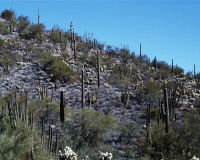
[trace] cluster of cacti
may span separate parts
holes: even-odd
[[[43,101],[43,99],[48,97],[48,90],[47,85],[46,85],[40,81],[37,87],[36,88],[36,89],[38,93],[38,99],[42,99]]]
[[[163,93],[164,97],[163,101],[160,101],[159,99],[159,108],[158,121],[160,124],[161,120],[165,123],[165,132],[167,133],[169,131],[170,123],[170,119],[172,119],[175,123],[176,119],[176,116],[175,109],[172,102],[172,96],[170,91],[168,92],[169,91],[165,88]]]
[[[26,125],[27,126],[31,125],[30,126],[32,129],[33,127],[34,121],[33,117],[33,113],[29,112],[28,107],[28,93],[21,90],[19,91],[16,86],[16,90],[12,93],[8,94],[5,98],[5,103],[3,107],[2,114],[4,115],[8,115],[10,120],[10,122],[13,128],[15,128],[17,124],[18,120],[22,120]],[[18,93],[16,92],[19,92],[19,96],[17,96]],[[8,114],[5,112],[8,111]]]
[[[125,88],[125,91],[122,93],[121,97],[121,101],[125,106],[126,107],[129,101],[130,94],[129,93]]]

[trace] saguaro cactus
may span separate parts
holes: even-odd
[[[60,121],[63,122],[64,122],[64,92],[65,91],[61,90],[60,95]]]
[[[142,62],[142,58],[141,47],[141,42],[140,44],[140,62]]]
[[[164,111],[165,119],[166,133],[168,133],[169,129],[169,111],[168,96],[168,92],[166,88],[164,90],[164,102],[165,110]]]
[[[154,67],[156,70],[157,66],[157,60],[155,55],[154,62]]]
[[[99,50],[97,48],[97,70],[98,84],[98,89],[100,86],[100,59]]]
[[[85,95],[84,97],[85,92],[85,88],[84,75],[84,70],[82,70],[82,89],[81,87],[82,95],[82,109],[83,109],[85,101]]]
[[[196,78],[196,72],[195,63],[194,66],[194,78]]]
[[[174,73],[174,69],[173,62],[173,58],[172,61],[172,65],[171,72]]]
[[[40,23],[40,18],[39,9],[38,7],[38,27]]]
[[[147,146],[149,147],[151,144],[151,135],[150,131],[151,119],[151,109],[150,102],[147,108],[146,117],[146,136]]]

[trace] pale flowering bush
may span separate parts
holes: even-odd
[[[63,153],[60,149],[59,151],[59,155],[58,153],[60,160],[77,160],[77,156],[75,152],[73,152],[73,151],[70,147],[66,146],[63,151]]]
[[[198,157],[194,156],[193,155],[192,159],[189,160],[200,160]]]
[[[100,154],[99,159],[100,160],[111,160],[113,156],[112,153],[107,153],[109,152],[104,153],[99,151]]]

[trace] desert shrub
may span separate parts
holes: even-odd
[[[9,68],[15,65],[16,57],[17,56],[10,53],[5,53],[1,55],[0,56],[0,67],[1,65],[4,69],[4,73],[7,73],[5,74],[9,73]]]
[[[136,126],[134,122],[121,122],[120,127],[120,136],[119,136],[121,141],[126,144],[132,144],[132,141],[135,136],[135,132],[134,132],[136,128]]]
[[[75,82],[77,79],[77,77],[74,71],[68,66],[67,66],[65,62],[64,62],[60,59],[55,59],[51,65],[50,66],[50,72],[53,76],[53,79],[56,80],[60,80],[65,82],[67,81],[71,83]]]
[[[50,100],[47,98],[43,98],[45,99],[41,99],[35,100],[30,103],[29,102],[28,108],[29,106],[29,111],[33,113],[36,119],[39,121],[43,120],[48,121],[55,121],[60,118],[58,117],[59,113],[59,103],[57,102],[50,103]]]
[[[133,82],[133,80],[132,73],[134,69],[124,61],[120,64],[115,64],[117,65],[113,66],[111,74],[108,79],[109,82],[113,84],[127,87],[131,85]]]
[[[102,143],[104,143],[108,134],[108,132],[112,130],[116,125],[117,120],[111,115],[110,114],[106,115],[105,115],[100,111],[96,111],[92,109],[87,108],[83,108],[85,109],[79,111],[71,116],[70,118],[71,119],[66,122],[65,126],[67,130],[66,134],[70,135],[71,139],[73,142],[73,146],[77,149],[86,145],[87,146],[94,146],[92,147],[98,146]]]
[[[10,21],[14,18],[15,14],[13,10],[6,10],[8,9],[4,10],[1,14],[1,17],[9,21]]]
[[[89,43],[83,42],[81,42],[77,44],[77,51],[79,51],[84,53],[88,53],[89,51],[92,47],[93,46]]]
[[[8,25],[2,22],[0,22],[0,33],[4,35],[5,33],[5,35],[8,34],[9,34],[9,32]]]
[[[61,30],[58,26],[54,26],[54,29],[53,27],[52,31],[49,36],[50,40],[54,42],[55,43],[60,43],[60,32],[63,32]],[[62,33],[62,37],[64,37],[63,33]]]
[[[26,39],[37,39],[37,40],[42,42],[43,40],[44,42],[45,37],[44,32],[45,26],[42,24],[37,25],[39,24],[34,24],[32,25],[26,29],[21,33],[21,36]]]
[[[38,50],[34,55],[34,57],[39,64],[44,66],[44,68],[49,68],[49,72],[48,73],[53,75],[52,80],[54,81],[58,80],[66,82],[74,83],[77,79],[77,75],[76,74],[63,60],[63,58],[54,56],[49,52],[47,52],[42,50]]]
[[[0,51],[4,46],[4,42],[0,37]]]
[[[192,156],[194,155],[198,157],[200,157],[200,124],[200,120],[199,113],[187,113],[184,118],[184,123],[181,127],[179,131],[179,134],[182,138],[183,139],[182,142],[184,145],[185,146],[184,149],[185,154],[188,155],[188,159],[193,157]]]
[[[148,81],[146,84],[146,86],[142,89],[144,90],[141,90],[140,94],[142,99],[149,102],[154,102],[158,100],[160,98],[161,100],[162,96],[162,92],[160,86],[156,84],[152,81]]]
[[[138,140],[140,144],[138,145],[139,149],[138,152],[141,157],[146,156],[144,157],[148,157],[149,160],[158,160],[162,159],[166,160],[170,159],[171,160],[175,160],[179,159],[186,160],[191,159],[194,155],[198,157],[200,156],[199,149],[200,151],[200,120],[199,113],[189,113],[184,117],[184,121],[185,122],[180,125],[176,125],[172,128],[171,126],[168,133],[165,132],[165,127],[163,123],[157,123],[154,128],[153,126],[151,129],[151,143],[149,147],[147,147],[144,137],[142,141],[139,135]]]
[[[96,67],[97,65],[97,56],[95,55],[89,56],[86,54],[82,54],[79,58],[80,61],[83,62],[84,62],[92,67]],[[101,64],[101,61],[100,62]]]
[[[22,16],[24,15],[20,16],[17,18],[18,25],[17,23],[17,29],[20,34],[26,29],[29,27],[30,23],[30,21],[29,21],[27,16]]]
[[[163,61],[159,61],[158,63],[157,61],[157,68],[158,68],[160,72],[159,72],[162,79],[164,79],[168,77],[171,72],[171,68],[170,67],[167,63]]]
[[[182,67],[177,66],[175,67],[174,68],[174,74],[176,75],[180,75],[181,77],[184,73],[184,69],[180,68]]]
[[[0,146],[1,144],[0,153],[0,159],[13,160],[13,159],[18,160],[24,159],[29,156],[30,158],[30,154],[32,150],[34,160],[35,159],[42,160],[46,160],[50,159],[50,157],[46,150],[45,150],[41,144],[37,129],[32,129],[26,126],[25,123],[19,120],[18,119],[16,128],[12,128],[12,127],[8,119],[5,118],[0,121],[1,125]]]

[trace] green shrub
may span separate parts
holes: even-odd
[[[29,27],[30,23],[30,21],[29,21],[27,16],[22,16],[24,15],[20,16],[19,16],[17,20],[18,24],[17,25],[17,29],[20,34],[26,29]]]
[[[182,67],[177,66],[175,67],[174,68],[174,74],[177,75],[181,75],[181,77],[184,73],[184,69],[180,68]]]
[[[0,51],[4,46],[4,42],[0,37]]]
[[[136,126],[134,122],[121,122],[120,127],[120,132],[121,130],[120,135],[121,141],[126,144],[132,144],[132,141],[135,136],[135,132]]]
[[[95,147],[105,142],[107,136],[109,131],[111,131],[117,124],[117,120],[111,115],[104,115],[101,111],[97,111],[93,109],[85,108],[84,109],[79,111],[71,116],[70,118],[71,120],[66,121],[65,127],[67,128],[67,132],[66,134],[70,135],[74,148],[80,148],[86,145]]]
[[[30,156],[31,150],[33,154],[33,159],[44,160],[48,160],[51,158],[50,157],[46,150],[45,150],[41,144],[37,129],[34,128],[32,129],[24,125],[26,124],[18,119],[16,128],[12,128],[8,119],[5,118],[0,120],[1,126],[0,145],[0,159],[13,160],[13,159],[17,160],[21,160],[26,159],[27,156],[31,157]]]
[[[162,92],[160,86],[156,84],[152,81],[148,81],[146,84],[146,85],[140,93],[141,94],[141,98],[146,101],[150,102],[154,102],[157,101],[157,100],[162,98]]]
[[[0,33],[4,35],[5,35],[9,34],[9,30],[8,25],[2,22],[0,22]]]
[[[69,81],[71,83],[75,82],[77,78],[75,72],[68,66],[62,61],[58,60],[55,60],[50,66],[50,73],[53,74],[53,77],[56,81],[56,79],[58,80],[65,81],[63,82]]]
[[[77,80],[77,76],[75,72],[63,61],[63,58],[54,56],[53,57],[51,53],[42,50],[38,50],[34,55],[34,57],[38,63],[44,66],[44,68],[49,68],[49,74],[51,74],[54,76],[52,77],[55,82],[55,80],[59,80],[61,81],[73,83]]]
[[[10,53],[5,53],[1,55],[0,56],[0,67],[1,65],[4,69],[4,73],[9,73],[9,68],[15,65],[16,57],[17,56]]]
[[[28,28],[24,30],[21,34],[22,37],[26,39],[36,39],[41,42],[45,40],[45,37],[44,32],[45,26],[42,24],[37,25],[39,24],[34,24],[32,25]]]
[[[9,21],[10,21],[14,18],[15,14],[13,10],[6,10],[8,9],[4,10],[1,14],[1,17]]]
[[[83,42],[81,42],[77,44],[77,51],[79,51],[84,53],[88,53],[89,51],[92,47],[93,46],[89,43]]]

